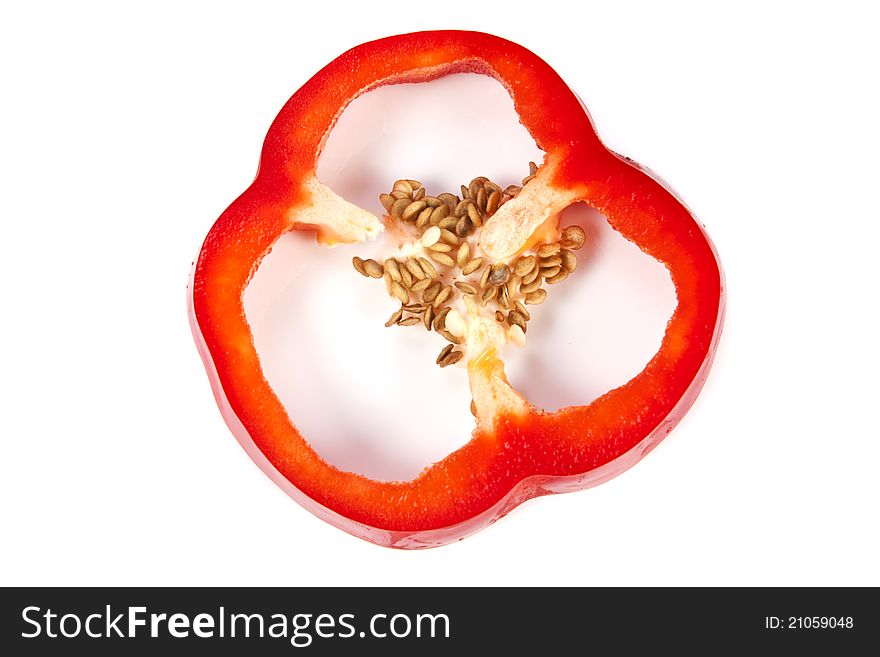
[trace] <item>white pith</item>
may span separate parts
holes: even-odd
[[[319,227],[323,233],[322,239],[329,243],[351,243],[375,239],[385,228],[377,216],[345,200],[313,176],[306,180],[303,184],[311,199],[311,203],[304,207],[297,207],[290,214],[290,220],[294,224]]]
[[[480,246],[483,252],[495,261],[508,261],[520,251],[539,227],[576,200],[572,192],[555,188],[550,183],[553,166],[549,163],[539,168],[533,179],[523,187],[517,196],[501,206],[482,228]]]
[[[519,326],[506,327],[496,320],[492,304],[481,304],[479,299],[454,288],[454,299],[446,303],[451,309],[446,318],[446,330],[461,341],[454,348],[465,355],[458,364],[466,366],[478,427],[490,429],[499,415],[521,415],[528,411],[530,404],[507,382],[500,354],[503,347],[509,343],[521,348],[526,345],[526,335]],[[472,257],[477,254],[483,257],[483,264],[512,263],[540,227],[549,236],[559,237],[555,221],[558,213],[574,201],[574,195],[554,189],[549,183],[550,173],[545,164],[514,198],[505,202],[473,236],[459,240],[470,245]],[[368,241],[385,231],[387,248],[381,258],[424,258],[432,262],[433,251],[427,247],[437,242],[435,232],[426,238],[409,225],[398,222],[389,231],[377,216],[343,199],[315,177],[305,183],[313,202],[304,209],[297,208],[291,215],[292,224],[317,227],[322,242],[329,245]],[[462,277],[460,268],[437,278],[446,285],[457,279],[477,282],[483,267],[467,277]],[[447,255],[455,259],[457,246]],[[439,272],[443,268],[434,263]]]

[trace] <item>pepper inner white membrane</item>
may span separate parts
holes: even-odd
[[[458,364],[467,365],[473,402],[471,408],[480,425],[490,425],[499,413],[523,414],[530,406],[507,382],[499,353],[505,342],[524,347],[531,313],[526,306],[539,306],[547,297],[546,286],[564,281],[578,265],[574,250],[584,246],[585,232],[578,226],[558,228],[558,212],[574,200],[568,194],[557,191],[546,182],[551,168],[530,163],[530,171],[521,184],[503,188],[484,177],[475,178],[457,194],[446,192],[430,196],[420,181],[404,179],[395,182],[390,192],[379,196],[386,213],[382,220],[336,196],[330,189],[318,182],[307,187],[312,194],[312,205],[296,217],[297,224],[317,227],[324,243],[365,241],[384,231],[387,247],[381,260],[353,258],[353,266],[362,276],[383,279],[387,293],[401,304],[386,322],[386,326],[416,326],[435,331],[446,341],[436,360],[441,367]]]

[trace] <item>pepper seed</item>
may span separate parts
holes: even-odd
[[[439,364],[452,352],[455,346],[454,344],[447,344],[441,351],[436,359],[436,363]]]
[[[424,273],[419,264],[413,257],[409,257],[404,263],[405,268],[410,272],[415,279],[421,280],[426,278],[426,274]]]
[[[424,228],[424,227],[430,223],[430,219],[432,215],[433,210],[431,207],[427,207],[420,212],[415,222],[415,226],[420,229]]]
[[[447,267],[452,268],[456,265],[453,259],[445,253],[432,252],[430,255],[431,259],[440,264]]]
[[[424,290],[432,284],[433,280],[427,277],[426,277],[413,284],[410,290],[413,292],[419,292]]]
[[[390,258],[389,258],[384,261],[384,266],[385,270],[390,276],[392,280],[399,282],[402,280],[400,270],[396,261]]]
[[[481,227],[483,223],[480,213],[476,205],[472,204],[467,207],[467,215],[476,227]]]
[[[539,267],[535,266],[532,271],[522,277],[522,284],[530,284],[539,278],[541,273]]]
[[[497,295],[496,302],[501,309],[505,310],[509,310],[510,306],[508,289],[506,285],[498,286],[498,291]]]
[[[463,352],[455,350],[457,351],[452,351],[439,363],[440,367],[446,367],[455,364],[463,358]]]
[[[451,245],[457,246],[459,244],[459,240],[457,236],[451,231],[447,229],[441,229],[440,240],[445,243]]]
[[[575,250],[579,249],[584,245],[586,237],[585,232],[580,226],[572,225],[565,228],[562,233],[561,243],[564,247]]]
[[[434,330],[440,332],[438,331],[445,328],[445,321],[446,315],[452,310],[448,305],[437,312],[433,322],[433,326]]]
[[[512,275],[506,284],[506,288],[508,297],[512,299],[518,291],[521,279],[518,276]]]
[[[448,216],[440,221],[438,225],[441,229],[445,229],[453,232],[457,225],[458,219],[452,216]]]
[[[492,267],[487,265],[482,274],[480,278],[480,287],[485,287],[488,283],[489,277],[491,273]]]
[[[424,291],[422,296],[423,300],[427,303],[432,303],[437,297],[443,286],[440,281],[434,280]]]
[[[393,186],[393,191],[400,191],[410,196],[414,190],[408,181],[404,180],[397,180]]]
[[[424,247],[429,247],[439,241],[441,233],[441,230],[436,226],[432,226],[425,231],[420,239],[421,245]]]
[[[402,284],[407,288],[411,286],[414,282],[413,277],[409,270],[408,270],[405,265],[401,268],[399,268],[402,280]],[[402,262],[398,264],[403,264]]]
[[[535,267],[537,263],[537,259],[534,255],[530,255],[519,258],[514,268],[514,273],[518,276],[523,277],[530,273]]]
[[[438,277],[438,273],[434,267],[426,258],[422,257],[418,257],[418,261],[422,269],[429,278],[435,279]]]
[[[542,289],[538,289],[526,295],[524,301],[526,305],[538,305],[542,303],[546,300],[547,295],[546,290]]]
[[[463,268],[467,263],[469,259],[470,250],[468,242],[463,242],[459,248],[456,257],[456,264],[459,268]]]
[[[474,222],[468,217],[466,216],[459,219],[456,224],[455,229],[456,235],[462,238],[466,237],[474,233],[475,229]]]
[[[492,191],[488,198],[486,206],[486,213],[490,215],[495,213],[500,204],[501,200],[501,191],[497,190]]]
[[[488,280],[493,285],[504,285],[508,280],[510,276],[510,269],[508,265],[503,263],[496,263],[491,269]]]
[[[550,243],[546,244],[543,244],[537,248],[537,255],[542,258],[554,256],[558,253],[561,247],[558,243]]]
[[[450,212],[454,209],[458,202],[458,198],[453,194],[445,192],[438,195],[438,199],[442,201],[447,207]]]
[[[455,345],[457,345],[461,342],[459,338],[455,336],[446,329],[445,328],[441,328],[436,332]]]
[[[441,306],[445,302],[451,298],[452,294],[452,287],[446,284],[438,294],[434,301],[435,308]]]
[[[406,198],[400,198],[395,201],[391,208],[390,212],[391,216],[397,219],[400,219],[404,210],[410,205],[411,201],[408,197]]]
[[[537,277],[529,283],[522,283],[519,288],[519,293],[526,295],[531,293],[540,288],[542,281],[540,277]]]
[[[467,263],[462,269],[462,274],[466,276],[469,275],[480,268],[482,264],[482,257],[477,257]]]
[[[475,177],[471,182],[468,188],[469,198],[473,199],[476,203],[478,200],[478,195],[479,191],[482,187],[482,181]]]
[[[485,211],[487,206],[488,196],[484,186],[477,191],[476,202],[477,205],[480,210]]]
[[[393,296],[404,304],[408,304],[410,299],[409,298],[409,294],[405,288],[401,284],[397,282],[392,280],[391,285],[391,289]]]
[[[364,260],[356,256],[352,258],[352,262],[353,266],[357,272],[366,277],[369,277],[369,275],[366,271],[364,265]]]
[[[364,260],[363,265],[364,270],[370,277],[378,279],[383,277],[384,272],[384,267],[373,259],[369,259],[365,261]]]
[[[525,334],[527,330],[527,326],[525,318],[519,312],[515,310],[511,310],[507,315],[507,319],[508,323],[512,326],[519,326]]]
[[[384,325],[385,327],[389,327],[396,324],[402,317],[403,309],[401,308],[394,312],[389,318]]]
[[[435,225],[445,218],[449,215],[449,208],[445,204],[441,204],[433,209],[430,218],[430,222]]]

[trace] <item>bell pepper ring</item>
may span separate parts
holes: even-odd
[[[429,31],[389,37],[354,47],[323,68],[289,99],[267,132],[255,181],[219,217],[205,239],[191,273],[189,301],[190,324],[224,420],[251,457],[288,494],[320,518],[366,541],[397,548],[425,548],[456,541],[494,522],[525,501],[541,495],[579,490],[602,483],[630,467],[661,441],[690,408],[705,381],[720,337],[725,301],[723,275],[713,245],[686,205],[648,170],[604,147],[583,104],[549,65],[524,47],[490,34],[462,31]],[[472,300],[447,331],[446,360],[463,360],[469,379],[477,425],[469,442],[408,481],[379,481],[338,469],[321,458],[300,433],[265,378],[243,307],[243,293],[260,262],[288,230],[315,231],[320,244],[352,243],[375,238],[385,227],[377,216],[342,199],[316,178],[317,161],[330,131],[346,106],[359,95],[384,85],[430,81],[457,72],[491,76],[507,89],[521,122],[546,156],[521,187],[494,200],[483,217],[477,243],[491,275],[506,279],[538,241],[555,249],[553,239],[566,243],[557,226],[559,211],[581,201],[602,212],[613,229],[668,268],[678,302],[669,320],[659,350],[636,377],[587,404],[548,412],[535,408],[507,383],[499,353],[500,342],[518,341],[523,319],[497,310],[494,328],[482,306]],[[384,276],[391,290],[396,263],[364,274]],[[426,212],[420,240],[436,244],[437,230],[425,238],[431,215]],[[396,190],[409,206],[413,202],[413,183]],[[457,250],[434,251],[455,260]],[[398,198],[382,195],[387,210]]]

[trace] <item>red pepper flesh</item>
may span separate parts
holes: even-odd
[[[544,494],[578,490],[603,482],[631,466],[668,434],[692,404],[706,378],[720,334],[724,307],[723,278],[717,256],[704,230],[680,200],[640,166],[608,150],[599,140],[585,107],[548,64],[518,44],[487,34],[459,31],[433,31],[391,37],[357,46],[328,64],[291,97],[269,129],[262,151],[258,175],[250,187],[220,216],[205,239],[192,273],[190,304],[191,325],[225,420],[250,455],[283,489],[318,516],[354,535],[379,544],[405,548],[437,546],[456,540],[493,522],[527,499]],[[280,236],[293,229],[318,229],[320,240],[335,240],[325,227],[310,225],[305,211],[312,202],[311,182],[324,141],[344,108],[357,96],[382,85],[426,81],[462,71],[495,77],[508,90],[522,123],[543,151],[552,186],[601,211],[614,229],[669,269],[678,302],[658,351],[639,375],[589,404],[548,413],[534,410],[523,416],[501,415],[490,429],[478,429],[468,443],[408,482],[381,482],[335,468],[323,460],[302,437],[265,378],[243,309],[243,292],[258,265]]]

